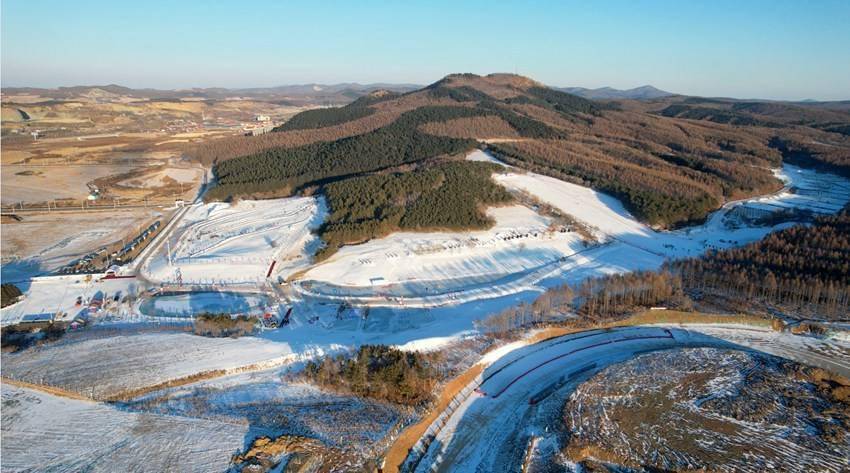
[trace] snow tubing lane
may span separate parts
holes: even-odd
[[[653,339],[675,339],[669,330],[665,329],[666,335],[629,337],[617,340],[613,340],[597,343],[580,348],[575,349],[569,352],[556,356],[533,367],[524,372],[515,378],[497,393],[491,396],[493,399],[497,398],[507,390],[511,386],[524,377],[537,369],[549,363],[581,351],[605,345],[627,341]]]
[[[632,331],[644,329],[644,327],[627,326],[625,327],[615,327],[591,329],[583,332],[578,332],[557,336],[537,343],[547,345],[531,352],[533,353],[547,349],[553,346],[578,340],[592,337],[607,333],[614,329],[622,331]],[[479,386],[492,378],[505,369],[522,359],[522,356],[508,362],[491,373],[487,374],[482,380]],[[477,387],[475,391],[484,394]],[[582,335],[575,336],[578,333]]]

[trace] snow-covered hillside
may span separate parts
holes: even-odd
[[[174,283],[180,279],[187,284],[221,284],[254,283],[264,280],[274,261],[273,273],[284,277],[292,272],[307,266],[318,245],[316,237],[310,232],[321,223],[325,213],[324,203],[312,196],[258,201],[241,201],[235,204],[217,203],[198,205],[188,211],[171,241],[167,242],[164,252],[154,256],[142,270],[150,280]]]

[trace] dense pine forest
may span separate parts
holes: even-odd
[[[522,143],[490,144],[487,149],[507,163],[564,180],[579,183],[609,194],[621,200],[627,208],[636,218],[654,225],[667,226],[674,223],[692,222],[700,219],[719,206],[719,199],[705,188],[696,187],[683,180],[676,179],[676,175],[655,173],[639,167],[631,169],[618,163],[586,160],[555,143]]]
[[[430,135],[420,130],[422,125],[470,117],[497,116],[513,127],[520,136],[534,138],[560,136],[555,130],[539,122],[499,108],[477,108],[458,106],[434,106],[418,108],[403,114],[393,123],[372,132],[330,142],[321,142],[293,148],[278,148],[247,156],[227,160],[215,166],[214,171],[218,184],[208,192],[207,198],[214,200],[237,196],[286,196],[307,185],[320,184],[337,179],[420,161],[437,156],[455,154],[473,149],[477,144],[474,140]]]
[[[491,180],[490,176],[501,168],[495,164],[474,162],[448,162],[435,166],[424,167],[412,172],[378,174],[354,178],[332,183],[323,188],[330,208],[330,212],[319,233],[327,246],[318,253],[317,259],[324,259],[344,244],[361,242],[399,230],[459,230],[485,228],[493,224],[483,211],[487,206],[509,202],[512,198],[505,189]]]
[[[327,356],[316,361],[310,360],[305,366],[304,375],[308,380],[326,388],[395,403],[414,406],[419,405],[430,399],[432,390],[438,378],[438,373],[429,364],[428,355],[405,351],[383,345],[362,345],[353,357],[347,358],[343,355]]]
[[[364,106],[355,106],[356,102],[343,107],[313,109],[303,112],[296,115],[282,125],[274,129],[275,132],[284,131],[319,128],[336,125],[365,117],[374,113],[374,109]]]
[[[437,120],[445,120],[474,114],[473,110],[461,107],[425,107],[404,114],[393,124],[365,134],[330,142],[321,142],[301,147],[269,150],[258,154],[224,161],[213,168],[218,183],[208,194],[209,199],[223,199],[227,197],[269,193],[280,196],[288,195],[307,184],[320,184],[334,178],[349,176],[422,160],[436,156],[454,154],[473,149],[476,144],[473,140],[439,137],[420,132],[417,128],[419,124]]]
[[[510,164],[598,189],[619,198],[638,219],[661,228],[699,222],[724,202],[779,190],[781,184],[770,172],[784,161],[850,174],[850,138],[840,133],[850,122],[850,115],[842,109],[774,103],[674,96],[656,101],[596,102],[548,88],[530,79],[508,74],[489,75],[459,74],[449,76],[421,90],[400,94],[383,91],[364,96],[344,107],[306,111],[294,117],[275,132],[261,136],[216,140],[193,148],[188,153],[205,163],[215,163],[216,186],[208,192],[207,199],[286,196],[341,180],[378,172],[403,171],[411,165],[441,156],[458,155],[483,143]]]

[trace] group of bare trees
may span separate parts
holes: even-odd
[[[476,322],[477,328],[486,334],[503,335],[517,329],[545,324],[557,319],[561,316],[573,311],[574,292],[571,286],[565,284],[547,290],[530,304],[524,302],[509,308]]]
[[[646,308],[659,305],[685,308],[689,308],[689,298],[684,294],[681,280],[678,276],[666,271],[640,271],[631,273],[612,275],[600,278],[593,278],[585,280],[581,285],[578,292],[582,302],[579,310],[579,314],[595,319],[603,319],[625,314],[638,308]]]
[[[680,275],[686,288],[709,296],[716,295],[745,302],[758,300],[771,304],[783,306],[790,310],[803,309],[825,317],[847,319],[850,315],[850,211],[846,210],[839,215],[818,217],[812,225],[801,225],[770,234],[762,240],[743,247],[714,252],[703,257],[676,262],[669,266]]]

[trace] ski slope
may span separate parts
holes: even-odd
[[[524,206],[514,205],[488,209],[487,214],[496,222],[492,228],[484,231],[458,232],[432,232],[428,233],[400,232],[359,245],[345,246],[327,262],[315,266],[304,275],[305,280],[328,281],[340,286],[380,287],[393,284],[408,285],[423,284],[422,291],[428,284],[456,280],[457,285],[476,281],[487,281],[504,275],[528,271],[585,248],[581,238],[577,233],[557,231],[555,222]],[[386,287],[386,292],[394,292]]]
[[[241,201],[235,204],[213,203],[193,206],[184,216],[181,223],[160,253],[153,255],[141,269],[145,277],[156,282],[195,284],[221,284],[257,283],[264,281],[274,261],[273,275],[282,277],[307,266],[319,243],[316,237],[311,233],[322,221],[326,212],[323,201],[310,196],[258,201]]]

